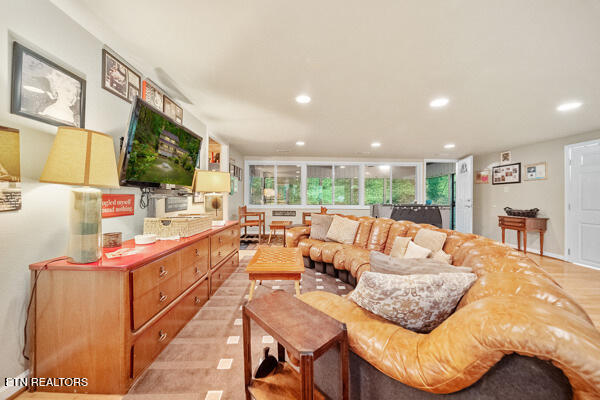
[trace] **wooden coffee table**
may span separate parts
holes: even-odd
[[[349,380],[348,339],[345,324],[338,321],[289,294],[282,291],[276,291],[268,295],[263,296],[242,307],[243,323],[244,372],[246,391],[246,399],[267,400],[292,400],[325,399],[324,395],[314,386],[314,361],[334,346],[339,346],[340,362],[339,387],[340,399],[347,400],[349,396]],[[251,319],[255,322],[278,342],[278,360],[284,363],[282,368],[263,379],[252,379],[251,334]],[[296,372],[289,364],[285,363],[285,350],[300,362],[300,373]]]
[[[252,299],[254,292],[257,280],[295,280],[296,295],[300,295],[300,280],[305,270],[301,252],[299,248],[263,247],[259,247],[246,268],[251,283],[248,302]]]

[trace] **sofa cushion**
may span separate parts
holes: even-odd
[[[366,248],[369,250],[379,251],[383,251],[385,247],[388,236],[389,231],[391,226],[394,221],[390,219],[384,218],[377,218],[373,224],[368,242]]]
[[[447,236],[446,233],[440,232],[434,230],[426,229],[420,229],[417,233],[414,239],[415,244],[430,249],[432,253],[434,253],[442,249],[445,242]]]
[[[382,251],[386,254],[390,254],[392,248],[394,244],[396,237],[406,237],[407,230],[413,225],[417,225],[411,221],[395,221],[390,228],[384,251]]]
[[[416,244],[412,241],[409,241],[408,244],[406,251],[403,257],[404,258],[416,258],[423,259],[428,258],[431,254],[431,250],[427,248],[420,246]]]
[[[410,238],[406,237],[397,236],[394,241],[394,243],[389,254],[390,256],[398,258],[403,258],[405,254],[411,240]]]
[[[416,259],[398,258],[378,252],[371,252],[369,261],[371,266],[371,271],[378,273],[400,275],[423,274],[456,273],[457,272],[463,272],[468,273],[473,271],[468,267],[456,267],[430,258],[420,259]]]
[[[365,216],[359,218],[359,227],[356,234],[355,240],[353,244],[358,247],[365,248],[369,238],[371,229],[374,222],[376,218]]]
[[[311,224],[310,238],[312,239],[325,241],[327,233],[331,224],[333,220],[333,216],[329,215],[319,214],[312,214],[311,219],[312,223]]]
[[[337,252],[343,249],[344,245],[340,243],[330,242],[326,242],[321,248],[321,256],[322,262],[329,263],[333,263],[334,258]]]
[[[298,248],[300,248],[301,252],[304,257],[309,257],[310,255],[310,250],[313,245],[322,243],[322,241],[309,238],[303,238],[305,239],[301,239],[298,243]]]
[[[438,251],[432,254],[431,257],[434,261],[435,260],[448,264],[452,264],[452,257],[451,255],[446,253],[442,250],[438,250]]]
[[[349,298],[361,307],[405,328],[420,333],[429,332],[443,322],[453,311],[461,298],[477,278],[475,274],[469,273],[451,273],[412,275],[387,275],[370,271],[364,272],[354,291],[350,294]]]
[[[332,241],[344,244],[353,244],[359,225],[359,221],[346,218],[335,215],[332,221],[328,231],[326,235],[326,240]]]

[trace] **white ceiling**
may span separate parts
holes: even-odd
[[[600,128],[600,2],[593,0],[438,0],[434,1],[362,0],[255,0],[251,1],[141,0],[54,0],[55,4],[84,25],[100,27],[120,44],[108,43],[146,61],[168,73],[194,105],[189,109],[245,155],[316,156],[357,157],[359,152],[370,151],[369,157],[404,158],[445,157],[504,150],[512,146],[584,132]],[[561,101],[582,100],[584,107],[569,113],[559,113],[554,109]],[[445,109],[431,109],[427,104],[436,96],[447,96],[451,101]],[[298,105],[293,98],[302,92],[314,99],[309,105]],[[443,150],[444,143],[457,143],[454,151]],[[383,142],[379,149],[371,150],[371,141]],[[307,143],[301,149],[293,144],[300,139]]]

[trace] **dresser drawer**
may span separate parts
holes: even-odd
[[[210,294],[213,295],[216,291],[223,283],[237,268],[239,261],[238,252],[235,252],[233,255],[215,269],[211,271],[211,290]]]
[[[239,250],[239,228],[237,227],[230,228],[217,234],[211,238],[211,268],[213,268],[234,251]]]
[[[182,325],[194,317],[201,308],[209,299],[209,279],[205,278],[202,282],[187,295],[177,306],[180,320],[182,321]]]
[[[182,289],[184,290],[186,289],[196,282],[202,277],[206,275],[208,271],[208,263],[202,263],[202,262],[183,269],[181,274],[182,280]]]
[[[161,282],[165,281],[174,276],[179,274],[180,270],[179,263],[179,253],[174,253],[137,269],[132,272],[132,279],[133,297],[137,298],[154,288]]]
[[[138,329],[145,323],[177,297],[182,292],[181,285],[181,275],[175,275],[168,279],[159,283],[159,284],[139,297],[133,299],[133,325],[134,331]]]
[[[500,220],[500,226],[518,228],[524,228],[526,225],[526,220],[525,218],[515,217],[501,217]]]
[[[181,268],[184,269],[193,265],[200,263],[208,265],[209,261],[209,240],[210,239],[206,238],[201,240],[196,243],[185,248],[181,252]]]

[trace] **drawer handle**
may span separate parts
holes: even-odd
[[[195,250],[195,255],[198,256],[199,256],[199,252],[197,248]]]
[[[164,333],[163,330],[160,330],[159,332],[159,336],[158,341],[161,342],[165,341],[167,339],[168,335],[165,331]]]
[[[198,267],[195,267],[195,273],[196,275],[200,274],[200,271]]]
[[[218,237],[219,244],[222,244],[223,242],[222,237]]]
[[[218,256],[221,256],[221,252],[220,249],[218,252]]]
[[[168,296],[169,295],[163,294],[161,291],[160,294],[159,302],[163,302],[167,300]]]
[[[201,303],[201,299],[197,296],[195,296],[194,299],[194,303],[197,305]]]
[[[168,274],[168,270],[166,270],[164,266],[161,266],[160,269],[159,277],[161,278],[167,275]]]

